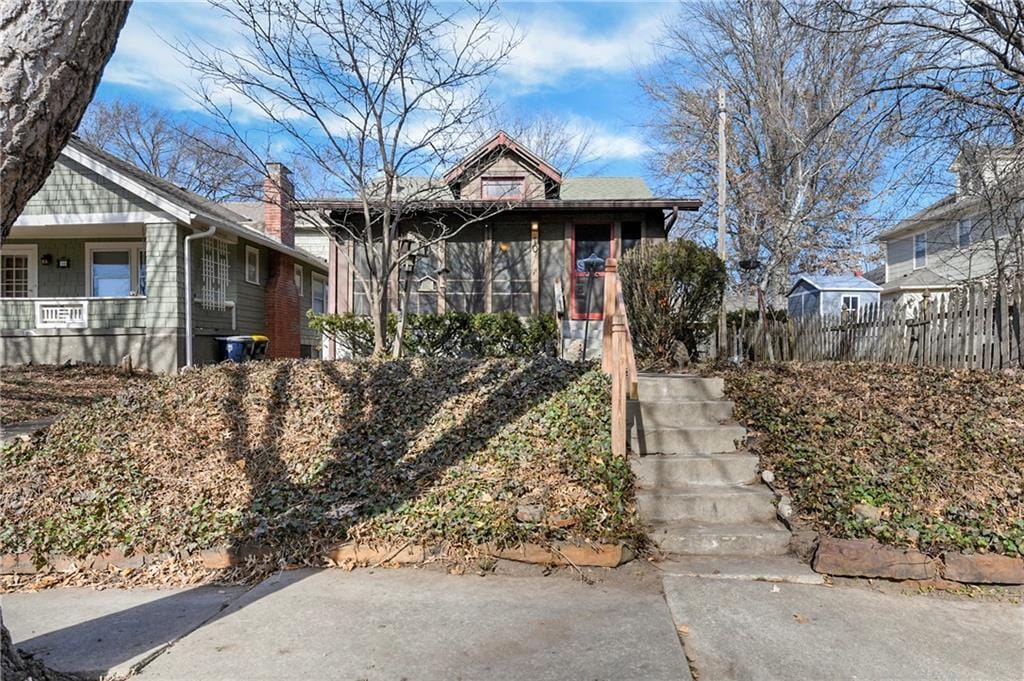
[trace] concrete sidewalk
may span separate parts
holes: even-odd
[[[666,597],[678,626],[685,627],[684,644],[701,681],[813,681],[828,680],[889,681],[939,680],[1018,681],[1024,678],[1024,606],[1012,603],[975,601],[965,598],[880,593],[859,587],[831,587],[667,576],[664,581]]]
[[[94,661],[87,666],[95,672],[97,658],[116,663],[115,670],[125,672],[127,661],[146,662],[138,675],[142,681],[193,679],[292,679],[441,680],[468,679],[578,680],[613,679],[687,680],[691,678],[667,605],[657,590],[626,585],[588,585],[564,577],[454,576],[426,570],[305,570],[282,573],[241,594],[204,588],[168,593],[161,599],[141,599],[133,604],[134,591],[59,591],[5,596],[4,616],[19,648],[47,650],[47,659],[70,671],[75,654]],[[190,611],[191,619],[167,624],[178,607]],[[72,599],[65,614],[54,609],[65,593]],[[111,623],[135,622],[139,636]],[[167,648],[160,643],[177,631],[184,636]],[[220,611],[224,598],[231,603]],[[76,615],[80,623],[67,622]]]

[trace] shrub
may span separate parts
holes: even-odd
[[[520,357],[551,356],[555,354],[559,332],[557,322],[549,314],[524,320],[511,313],[490,313],[474,314],[459,312],[442,314],[413,314],[407,316],[404,347],[407,355],[430,357]],[[373,350],[373,328],[369,318],[350,314],[317,314],[309,313],[310,326],[336,341],[355,357],[369,357]],[[391,314],[388,321],[388,344],[392,343],[397,329],[397,317]]]
[[[700,246],[687,239],[651,244],[644,244],[628,252],[620,261],[619,270],[638,362],[648,368],[666,367],[673,364],[678,342],[683,343],[691,356],[708,336],[713,326],[713,318],[720,306],[727,277],[725,265],[712,249]]]

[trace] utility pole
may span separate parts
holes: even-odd
[[[718,186],[717,193],[718,215],[718,233],[717,240],[718,254],[722,261],[726,262],[726,128],[727,118],[724,88],[718,87]],[[724,294],[718,317],[718,360],[726,359],[728,352],[726,312]]]

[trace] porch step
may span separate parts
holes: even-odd
[[[753,483],[757,476],[758,458],[754,455],[743,452],[737,453],[661,455],[654,455],[631,458],[631,465],[639,488],[686,488],[694,486],[723,484],[728,485]]]
[[[665,553],[679,555],[732,556],[776,556],[786,554],[789,549],[790,533],[780,524],[774,521],[769,523],[719,525],[689,524],[657,524],[651,530],[650,535]]]
[[[643,402],[637,401],[630,401],[627,406],[628,422],[632,427],[647,428],[668,428],[681,426],[718,425],[731,420],[733,415],[733,402],[724,400],[694,400],[690,401],[668,400],[652,400]]]
[[[640,516],[648,523],[743,524],[774,521],[776,513],[773,493],[763,486],[709,486],[705,488],[698,487],[681,490],[638,490],[636,495]]]
[[[637,383],[639,400],[643,402],[668,400],[687,401],[717,400],[724,398],[724,379],[720,377],[708,378],[688,375],[644,374],[639,374]]]
[[[824,584],[824,576],[815,572],[792,556],[773,557],[769,556],[749,557],[717,556],[683,556],[657,564],[665,577],[699,577],[709,579],[728,579],[753,581],[781,582],[819,585]],[[666,580],[666,588],[671,588],[671,583]]]
[[[629,449],[638,454],[695,454],[723,452],[736,452],[738,442],[742,443],[746,437],[746,429],[740,425],[695,426],[656,428],[645,427],[641,428],[630,427]]]

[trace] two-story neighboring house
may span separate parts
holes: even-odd
[[[939,295],[946,294],[966,282],[993,277],[996,273],[1015,270],[1020,262],[1021,232],[1024,222],[1024,196],[1021,191],[1020,154],[1009,150],[988,153],[982,158],[961,153],[950,168],[957,178],[956,190],[902,221],[878,237],[884,250],[885,264],[878,277],[870,277],[882,286],[882,302],[894,304],[915,304],[925,291]]]
[[[62,152],[46,183],[27,205],[0,249],[0,366],[27,363],[57,364],[70,361],[113,364],[128,356],[136,368],[171,373],[184,364],[216,361],[219,336],[263,334],[270,338],[270,357],[318,356],[321,335],[309,327],[306,311],[325,309],[327,262],[298,246],[289,204],[291,196],[289,173],[280,164],[271,164],[263,202],[257,205],[258,225],[235,211],[187,191],[75,137]]]
[[[415,313],[471,312],[510,312],[523,317],[545,313],[562,315],[565,340],[580,339],[588,328],[590,345],[598,345],[603,315],[603,262],[610,257],[618,257],[643,241],[664,241],[679,211],[699,209],[699,200],[655,197],[641,177],[568,177],[504,132],[499,132],[465,157],[440,178],[404,178],[402,191],[421,191],[429,185],[433,212],[409,228],[429,233],[438,219],[487,211],[500,202],[510,206],[463,229],[417,261],[416,281],[410,293],[409,310]],[[341,232],[330,242],[330,312],[368,314],[369,308],[357,246]],[[344,223],[362,218],[362,202],[347,197],[313,201],[317,210],[330,211],[332,221]],[[588,278],[585,261],[590,256],[600,261],[595,279]],[[313,206],[298,205],[298,212],[314,210]]]

